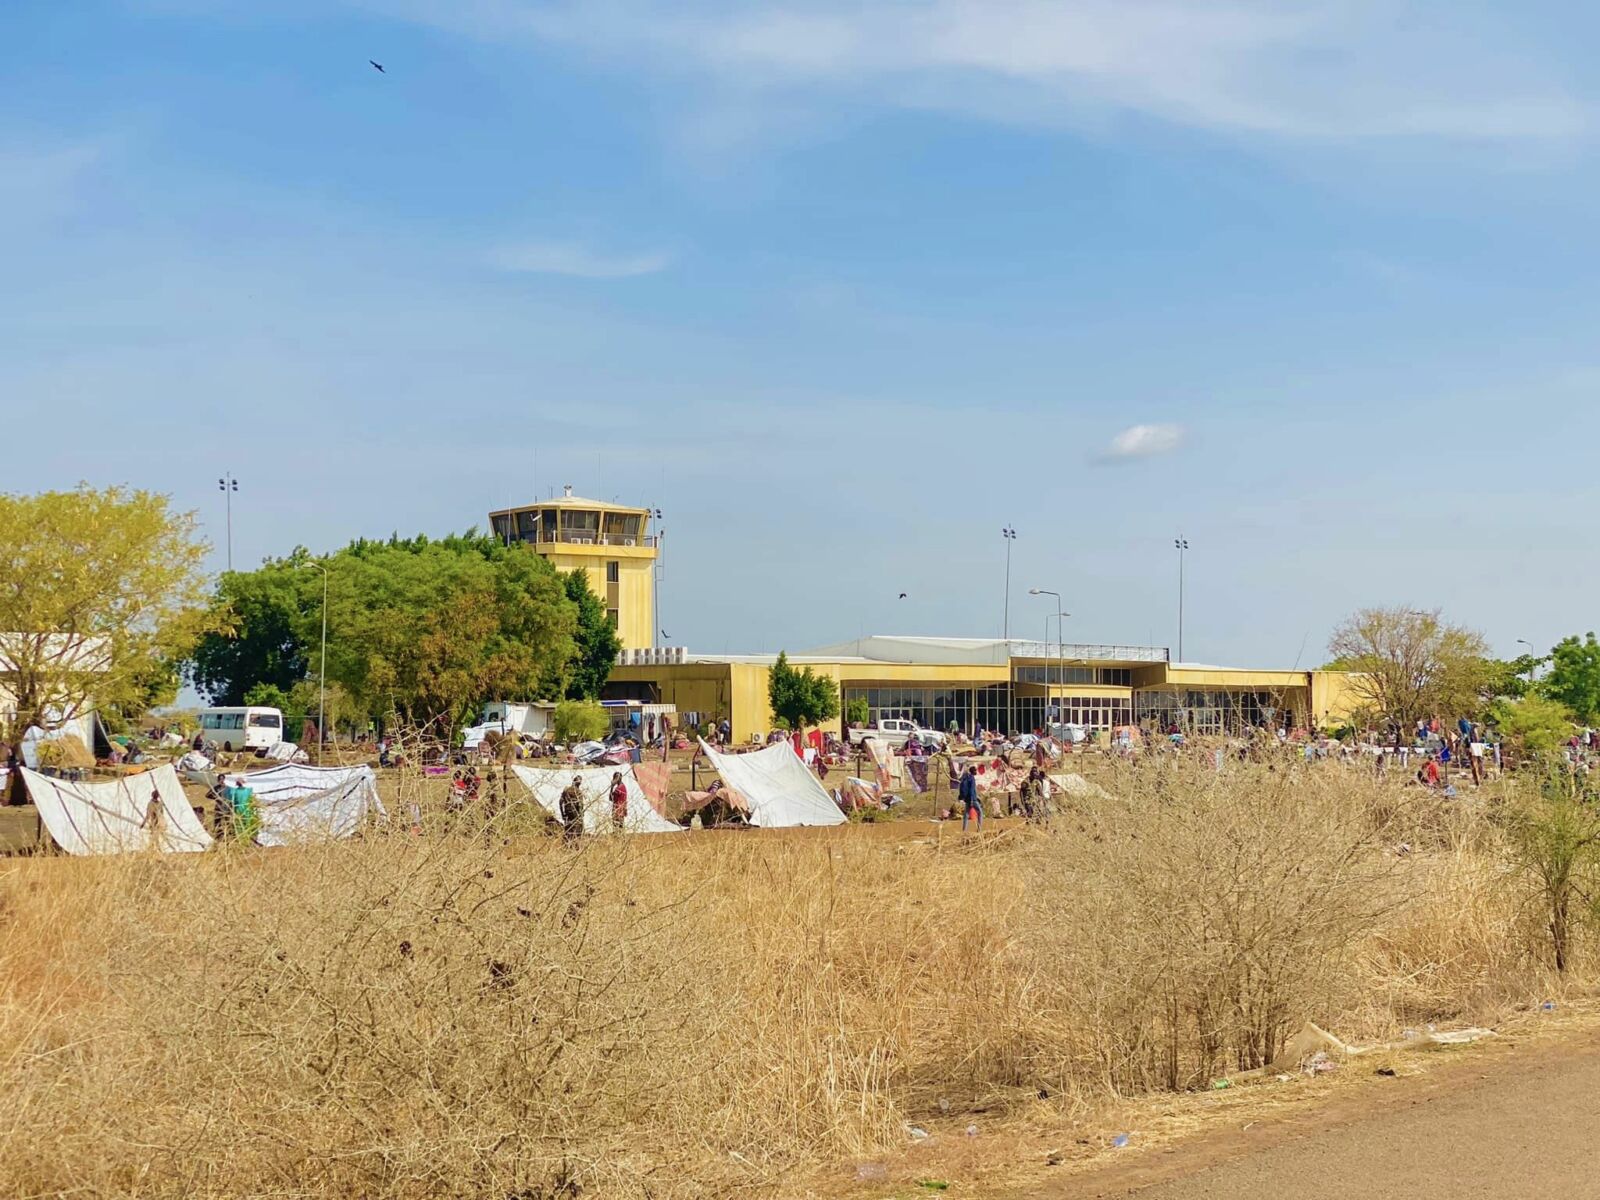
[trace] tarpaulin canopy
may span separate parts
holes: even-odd
[[[596,834],[614,831],[614,822],[610,791],[613,775],[620,774],[629,794],[623,831],[633,833],[683,832],[682,828],[657,812],[630,764],[616,767],[551,769],[512,765],[512,771],[528,789],[536,803],[558,821],[562,819],[560,811],[560,796],[576,776],[580,781],[583,798],[583,825],[585,834]]]
[[[260,825],[255,841],[264,846],[279,846],[304,842],[347,838],[357,833],[372,811],[380,818],[388,816],[377,791],[375,772],[370,766],[321,767],[302,764],[290,764],[237,776],[229,773],[224,778],[241,778],[254,793]]]
[[[196,816],[173,767],[165,764],[154,769],[107,782],[81,783],[45,776],[23,767],[22,776],[46,830],[61,849],[71,855],[94,855],[155,849],[164,852],[204,851],[213,841]]]
[[[745,754],[725,754],[717,752],[702,740],[700,746],[723,780],[741,794],[750,806],[750,824],[759,827],[824,826],[844,823],[845,816],[820,783],[787,743],[776,743],[761,750]]]

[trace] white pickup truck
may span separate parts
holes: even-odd
[[[852,744],[860,744],[869,739],[876,740],[896,749],[905,745],[912,735],[916,736],[922,745],[931,749],[944,747],[946,735],[938,731],[923,728],[910,719],[882,718],[874,726],[862,728],[850,728],[847,732],[848,741]]]

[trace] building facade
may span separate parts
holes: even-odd
[[[660,538],[650,530],[651,510],[575,497],[569,485],[561,497],[489,513],[492,534],[507,544],[520,542],[531,546],[561,571],[584,570],[592,591],[601,599],[626,651],[654,646],[655,612],[655,573]]]
[[[788,656],[792,666],[808,666],[838,683],[843,708],[865,699],[871,719],[904,716],[933,729],[1031,730],[1057,720],[1106,731],[1125,725],[1180,729],[1199,734],[1235,733],[1247,728],[1329,726],[1344,719],[1353,705],[1346,676],[1338,672],[1241,669],[1173,663],[1166,648],[1118,645],[1060,644],[1021,640],[873,636],[811,649]],[[675,704],[679,713],[730,721],[736,741],[765,733],[772,725],[766,678],[777,655],[694,655],[680,649],[623,655],[606,686],[605,697]]]

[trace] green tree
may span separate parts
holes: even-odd
[[[274,707],[288,715],[292,710],[289,693],[275,684],[262,682],[252,685],[244,694],[241,704],[249,706]]]
[[[579,569],[566,574],[564,580],[566,596],[576,605],[575,653],[570,662],[566,693],[568,699],[598,699],[614,665],[621,647],[620,638],[601,601],[590,588],[586,571]]]
[[[288,559],[275,561],[254,572],[226,572],[218,582],[212,609],[221,628],[202,637],[188,665],[189,679],[215,705],[240,705],[253,685],[270,685],[286,692],[305,676],[308,669],[307,627],[320,619],[321,584],[316,572],[304,568],[310,554],[298,547]]]
[[[1551,650],[1549,674],[1541,681],[1541,688],[1549,696],[1565,704],[1580,721],[1589,726],[1600,721],[1600,643],[1593,632],[1588,632],[1582,640],[1575,636],[1566,637]]]
[[[434,541],[424,538],[356,543],[328,559],[328,678],[344,687],[357,711],[372,718],[392,712],[412,724],[458,724],[485,700],[535,698],[564,680],[575,653],[576,613],[557,571],[529,547],[468,534]]]
[[[53,727],[98,706],[118,708],[131,718],[142,714],[153,701],[169,700],[175,691],[173,670],[216,619],[205,603],[203,562],[209,548],[198,536],[194,514],[174,511],[166,495],[118,487],[97,490],[84,485],[77,489],[28,495],[0,494],[0,683],[14,698],[13,712],[0,712],[0,736],[15,740],[30,724]]]
[[[1527,654],[1509,660],[1489,659],[1485,661],[1485,677],[1481,691],[1483,702],[1488,705],[1501,698],[1517,699],[1527,695],[1532,688],[1532,678],[1536,669],[1546,661],[1546,657]]]
[[[1556,751],[1571,737],[1573,730],[1573,715],[1561,702],[1531,693],[1519,700],[1502,698],[1490,707],[1490,719],[1505,737],[1519,746],[1526,754],[1543,755]]]
[[[519,699],[564,694],[576,657],[577,605],[568,599],[561,574],[529,547],[471,534],[437,538],[361,540],[316,561],[302,548],[253,572],[225,575],[213,607],[234,622],[228,633],[206,639],[191,661],[191,678],[217,702],[237,702],[258,682],[289,692],[295,707],[313,666],[320,667],[324,595],[323,566],[326,570],[328,725],[360,724],[392,714],[409,723],[455,725],[486,699]],[[337,709],[332,700],[335,685],[340,689]]]
[[[1353,672],[1351,686],[1359,701],[1405,728],[1423,717],[1464,715],[1481,711],[1483,689],[1489,673],[1485,639],[1476,631],[1442,622],[1439,611],[1424,612],[1403,608],[1372,608],[1355,613],[1336,628],[1330,640],[1331,668]]]
[[[832,679],[818,675],[809,666],[797,669],[790,666],[785,652],[781,652],[769,674],[769,704],[775,716],[786,722],[792,730],[814,726],[839,714],[839,693],[837,685]]]
[[[610,717],[606,710],[597,703],[585,700],[564,700],[556,705],[552,721],[555,736],[560,741],[568,743],[596,740],[604,736],[610,728]]]
[[[870,705],[866,697],[858,696],[849,701],[846,707],[846,720],[852,726],[865,727],[870,720]]]

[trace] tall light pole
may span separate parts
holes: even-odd
[[[1185,555],[1189,545],[1186,539],[1181,537],[1174,540],[1174,544],[1179,557],[1178,636],[1178,660],[1181,664],[1184,660],[1184,591]]]
[[[1005,601],[1003,623],[1003,639],[1009,641],[1009,579],[1012,544],[1017,536],[1014,528],[1007,526],[1002,528],[1002,535],[1006,543],[1005,592]]]
[[[1528,673],[1528,678],[1530,685],[1533,681],[1537,663],[1537,658],[1535,648],[1531,642],[1525,639],[1517,638],[1516,643],[1527,647],[1529,651],[1530,665]]]
[[[323,581],[321,647],[321,663],[319,673],[319,704],[317,730],[319,743],[318,748],[318,766],[322,765],[326,734],[324,725],[325,715],[327,629],[328,569],[325,564],[309,559],[306,565],[322,571]]]
[[[1058,667],[1056,683],[1062,686],[1064,699],[1064,617],[1071,615],[1061,610],[1062,597],[1058,592],[1047,589],[1029,588],[1029,595],[1049,595],[1056,599]],[[1046,711],[1047,717],[1050,698],[1049,676],[1047,670]]]
[[[238,480],[228,472],[218,480],[219,490],[225,494],[227,537],[226,541],[227,551],[227,570],[232,572],[231,539],[231,496],[238,491]]]
[[[661,606],[659,595],[661,586],[662,574],[660,567],[664,530],[658,530],[656,537],[657,556],[652,566],[653,585],[651,589],[652,611],[651,616],[652,620],[651,627],[653,631],[651,638],[651,646],[657,646],[656,632],[661,631],[660,610]],[[660,507],[647,509],[647,517],[659,522],[663,516]],[[665,641],[665,635],[661,633],[661,639]]]

